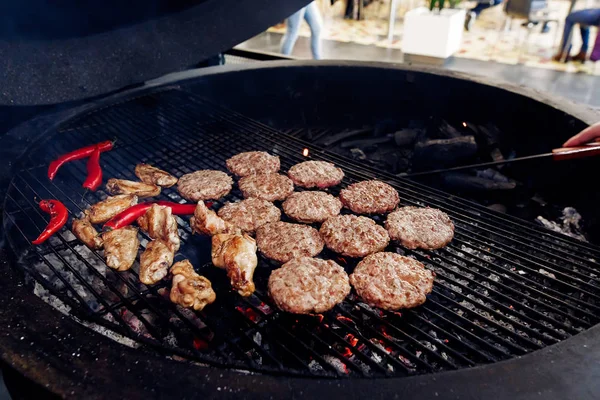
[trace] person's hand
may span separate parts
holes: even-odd
[[[563,147],[573,147],[582,145],[586,143],[594,141],[596,139],[600,138],[600,122],[585,129],[576,135],[572,137],[563,144]]]

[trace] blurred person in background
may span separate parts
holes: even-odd
[[[304,18],[311,29],[311,49],[313,58],[317,60],[321,59],[321,48],[320,37],[322,25],[322,19],[316,2],[312,2],[289,17],[286,21],[286,32],[282,40],[281,47],[281,52],[285,55],[290,55],[293,49],[299,34],[301,23]]]
[[[589,48],[590,26],[600,26],[600,9],[584,9],[569,14],[566,19],[562,38],[560,48],[556,55],[552,56],[554,61],[560,61],[564,58],[566,61],[573,60],[571,61],[585,62],[587,58],[587,53]],[[575,24],[579,24],[582,41],[582,45],[578,54],[573,57],[569,56],[570,49],[569,38]]]
[[[483,10],[502,4],[503,0],[483,0],[478,2],[478,3],[475,7],[468,11],[465,20],[465,25],[464,23],[465,30],[469,31],[475,21]]]

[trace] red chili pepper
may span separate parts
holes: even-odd
[[[129,225],[138,218],[146,213],[149,208],[154,204],[168,207],[172,209],[172,214],[179,215],[193,215],[197,204],[185,204],[163,201],[158,201],[156,202],[147,202],[138,204],[130,207],[117,215],[104,224],[103,229],[118,229]]]
[[[78,160],[91,156],[94,152],[97,147],[99,148],[100,152],[110,151],[113,147],[113,141],[106,141],[93,145],[84,147],[63,155],[58,158],[50,163],[48,170],[48,179],[53,180],[57,173],[60,168],[66,163],[71,161]]]
[[[102,170],[100,164],[100,147],[96,146],[95,150],[89,158],[87,164],[87,177],[83,184],[83,187],[95,192],[102,182]]]
[[[50,214],[51,218],[46,228],[39,236],[36,240],[32,241],[33,244],[38,245],[46,241],[51,236],[63,227],[66,223],[68,219],[68,212],[64,204],[57,200],[42,200],[39,204],[40,209],[46,213]]]

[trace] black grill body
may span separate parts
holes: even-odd
[[[67,395],[69,388],[79,394],[139,393],[146,389],[169,394],[176,392],[256,396],[266,393],[299,396],[372,394],[383,398],[395,393],[411,393],[421,398],[494,397],[518,398],[541,394],[548,398],[585,398],[584,394],[593,394],[598,345],[593,339],[598,316],[598,249],[510,217],[503,216],[447,194],[353,163],[261,124],[252,109],[256,101],[235,107],[238,98],[257,99],[247,74],[287,74],[289,81],[313,78],[316,101],[320,72],[329,77],[371,71],[376,75],[389,74],[407,82],[456,79],[406,70],[360,66],[286,66],[282,64],[262,70],[224,71],[136,91],[52,118],[41,118],[10,133],[10,139],[22,134],[33,138],[32,128],[42,136],[4,178],[11,178],[6,194],[4,232],[12,250],[13,264],[67,304],[72,314],[84,321],[94,321],[144,345],[139,349],[126,348],[87,330],[66,317],[59,316],[30,292],[31,279],[23,287],[15,286],[15,271],[5,271],[2,294],[4,314],[2,347],[13,365],[42,381],[41,356],[55,337],[58,358],[50,366],[57,379],[47,382],[53,390]],[[258,295],[245,301],[228,292],[221,271],[205,265],[209,247],[206,240],[190,235],[185,220],[180,224],[189,258],[217,287],[219,302],[196,316],[183,313],[162,299],[161,285],[150,288],[140,286],[135,273],[99,272],[92,260],[99,257],[76,249],[78,243],[65,232],[46,246],[32,249],[24,239],[34,236],[44,223],[32,197],[54,197],[63,200],[73,213],[97,199],[82,200],[76,184],[84,174],[83,165],[70,165],[54,185],[44,180],[47,161],[66,150],[108,138],[118,136],[118,147],[102,159],[106,176],[132,177],[136,162],[150,161],[179,175],[200,168],[224,168],[224,159],[240,151],[263,149],[282,156],[283,170],[303,159],[302,150],[308,148],[312,158],[333,161],[346,171],[348,182],[376,177],[389,181],[399,190],[403,205],[429,205],[445,209],[457,223],[457,238],[446,250],[405,252],[425,263],[437,273],[434,292],[423,307],[398,314],[377,312],[352,298],[321,318],[289,316],[275,311],[265,294],[265,282],[272,265],[262,259],[256,275]],[[308,100],[310,90],[289,90],[289,105],[319,117],[316,106]],[[65,372],[60,366],[73,362],[89,370],[95,357],[105,367],[83,380],[83,387],[70,386],[80,377],[81,371]],[[228,105],[218,87],[226,82],[243,90]],[[555,116],[554,123],[576,130],[582,122],[569,115]],[[566,369],[578,374],[572,386],[559,379]],[[145,327],[143,331],[132,331],[129,312]],[[165,358],[180,357],[212,365],[208,367]],[[103,392],[97,383],[114,379],[120,374]],[[179,200],[175,191],[163,192],[167,199]],[[131,378],[140,385],[115,385]],[[100,286],[113,295],[95,295]],[[263,85],[266,97],[276,89]],[[66,272],[52,270],[62,262]],[[353,261],[343,260],[350,272]],[[540,270],[555,274],[553,280]],[[366,377],[379,379],[330,379]],[[114,366],[121,353],[127,355]],[[299,97],[305,106],[293,103]],[[273,103],[265,97],[265,107]]]

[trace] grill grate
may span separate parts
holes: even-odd
[[[561,341],[599,322],[600,282],[598,278],[600,249],[506,215],[496,214],[478,205],[356,163],[327,152],[181,90],[169,89],[98,110],[71,121],[26,155],[8,190],[4,212],[4,226],[11,246],[19,258],[18,264],[31,275],[35,293],[71,314],[135,341],[164,353],[216,365],[279,374],[338,377],[343,376],[402,376],[463,368],[512,358]],[[218,301],[200,313],[175,307],[168,299],[168,281],[148,288],[137,280],[138,263],[130,271],[118,273],[106,267],[101,253],[88,250],[66,229],[43,246],[33,247],[28,243],[45,226],[46,220],[35,204],[35,198],[56,198],[64,202],[73,216],[108,195],[101,190],[82,199],[85,161],[65,166],[53,183],[45,177],[47,162],[68,150],[111,138],[117,138],[117,148],[101,157],[105,176],[135,179],[133,172],[137,162],[149,162],[179,176],[198,169],[224,169],[224,160],[240,152],[259,148],[280,156],[283,170],[304,159],[301,151],[308,147],[312,158],[334,162],[347,173],[343,185],[377,177],[397,187],[403,205],[435,206],[447,212],[456,224],[456,237],[448,247],[436,251],[408,250],[391,245],[390,249],[420,260],[437,274],[433,292],[426,303],[418,309],[389,312],[371,308],[352,295],[332,311],[316,316],[297,316],[278,312],[266,295],[266,281],[275,264],[260,257],[255,276],[257,292],[245,300],[230,290],[225,273],[210,265],[210,239],[191,234],[187,218],[178,218],[183,245],[175,260],[189,258],[199,271],[213,282]],[[322,256],[336,258],[350,273],[356,262],[325,251]],[[242,197],[236,188],[226,198],[214,203],[215,208]],[[182,201],[175,189],[163,189],[161,199]]]

